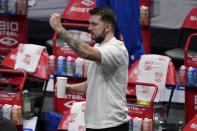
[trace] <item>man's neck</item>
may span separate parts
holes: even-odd
[[[111,40],[114,36],[114,34],[112,33],[108,33],[105,38],[101,44],[106,43]]]

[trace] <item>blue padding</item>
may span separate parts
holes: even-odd
[[[45,130],[48,131],[57,131],[57,129],[61,120],[63,116],[54,112],[46,112],[45,115]]]

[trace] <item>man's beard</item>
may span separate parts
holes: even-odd
[[[95,38],[95,43],[97,43],[101,44],[104,40],[105,37],[103,36],[99,36],[101,37]]]
[[[103,31],[99,37],[95,38],[95,43],[99,43],[100,44],[104,41],[106,34],[105,30],[103,30]]]

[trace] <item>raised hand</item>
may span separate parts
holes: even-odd
[[[52,14],[49,21],[50,25],[54,31],[58,32],[59,33],[63,28],[64,30],[64,28],[61,23],[61,18],[60,14],[55,13],[53,14]]]

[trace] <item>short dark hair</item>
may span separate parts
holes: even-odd
[[[112,9],[108,7],[97,7],[92,9],[88,12],[92,15],[97,15],[101,16],[101,20],[105,22],[108,22],[112,24],[113,28],[115,28],[116,18],[116,17]]]

